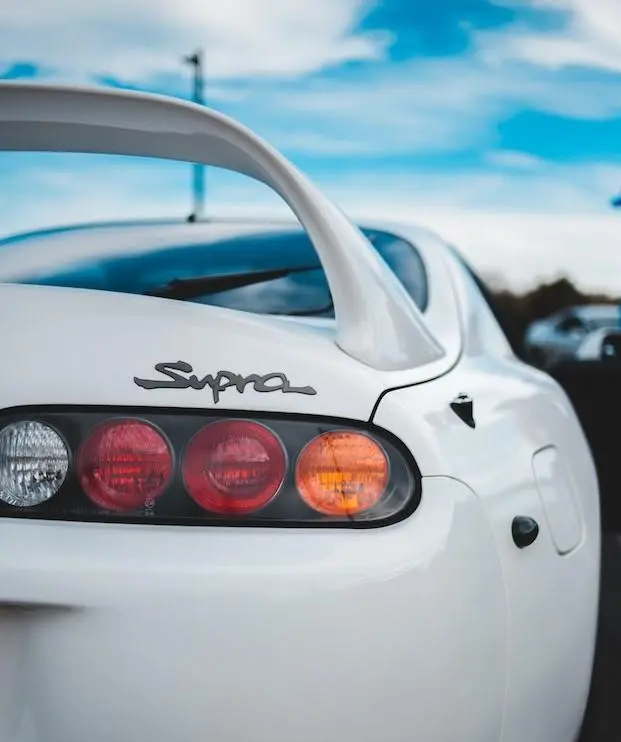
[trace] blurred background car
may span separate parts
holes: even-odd
[[[524,349],[528,359],[539,366],[546,367],[561,360],[575,357],[577,352],[589,334],[595,331],[621,327],[621,310],[618,304],[593,304],[582,306],[573,306],[555,313],[543,319],[532,322],[527,328],[524,341]]]
[[[576,360],[581,361],[594,361],[617,362],[621,361],[621,328],[612,329],[608,328],[601,328],[587,334],[581,343],[575,355]]]

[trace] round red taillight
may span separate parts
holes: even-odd
[[[232,420],[213,423],[200,430],[191,441],[185,455],[182,468],[185,487],[196,503],[206,510],[221,514],[242,515],[254,512],[268,504],[276,495],[284,480],[286,469],[286,456],[281,442],[272,431],[260,424],[243,420]]]
[[[77,474],[83,490],[94,503],[105,509],[117,511],[131,511],[152,506],[157,498],[163,493],[171,478],[173,470],[173,455],[167,440],[154,426],[139,420],[126,419],[108,422],[95,429],[82,445],[77,458]]]

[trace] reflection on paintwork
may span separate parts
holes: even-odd
[[[581,540],[582,533],[580,517],[576,505],[576,496],[570,476],[564,461],[555,447],[551,446],[537,452],[533,458],[533,471],[542,500],[552,537],[559,554],[565,554],[577,547]]]

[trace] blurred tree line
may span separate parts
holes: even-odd
[[[621,303],[621,296],[590,293],[583,293],[567,278],[563,277],[549,283],[543,283],[524,293],[515,293],[498,285],[498,281],[488,277],[486,284],[494,305],[495,312],[514,350],[519,356],[524,357],[523,346],[523,338],[528,325],[535,320],[544,318],[562,309],[574,306],[597,303]]]

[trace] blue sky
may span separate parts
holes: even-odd
[[[481,271],[518,287],[565,272],[585,287],[619,289],[621,213],[610,210],[609,199],[621,185],[621,5],[617,0],[312,0],[231,0],[217,4],[196,0],[37,0],[0,7],[0,77],[133,87],[189,97],[189,73],[179,58],[199,46],[206,50],[208,104],[242,120],[282,150],[350,213],[419,221],[453,240]],[[103,157],[50,154],[0,154],[0,231],[5,232],[94,219],[184,215],[189,207],[189,171],[183,164]],[[210,170],[207,177],[211,213],[271,213],[283,208],[266,189],[238,176]]]

